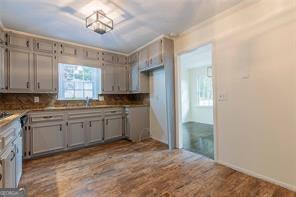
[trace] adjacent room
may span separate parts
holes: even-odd
[[[179,197],[196,196],[221,197],[296,197],[296,12],[296,0],[164,0],[152,1],[130,0],[0,0],[0,196],[105,197]]]

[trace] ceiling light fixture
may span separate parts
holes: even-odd
[[[105,13],[101,10],[97,11],[96,11],[85,19],[86,21],[86,27],[92,30],[97,33],[102,34],[103,34],[112,30],[113,30],[113,21],[111,18],[107,17]]]

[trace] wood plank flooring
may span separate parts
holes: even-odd
[[[202,156],[183,150],[168,151],[165,145],[153,140],[148,140],[135,144],[124,140],[118,142],[85,149],[77,151],[69,152],[25,162],[24,167],[24,173],[20,184],[26,188],[28,196],[105,196],[109,197],[118,196],[208,196],[252,196],[261,196],[296,197],[296,194],[283,188],[243,174],[218,164]]]

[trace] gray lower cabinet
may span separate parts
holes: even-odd
[[[97,119],[89,120],[88,123],[88,144],[93,144],[101,142],[104,140],[104,120],[102,117],[101,119]]]
[[[149,115],[149,107],[147,106],[143,106],[145,107],[130,107],[126,109],[126,117],[127,115],[126,122],[126,135],[131,141],[136,142],[146,138],[150,137]]]
[[[120,116],[114,116],[106,117],[105,120],[105,140],[108,140],[118,138],[123,136],[123,117],[119,115]]]
[[[11,146],[2,154],[1,159],[1,163],[2,171],[4,172],[2,176],[2,183],[1,187],[8,188],[15,188],[16,186],[16,166],[15,151],[15,147]]]
[[[86,138],[85,125],[84,126],[85,122],[83,121],[78,120],[76,121],[72,121],[68,122],[68,148],[72,148],[84,146],[86,142]]]
[[[63,150],[65,147],[65,126],[63,123],[57,122],[51,122],[49,123],[45,123],[41,124],[31,125],[31,146],[32,156],[34,156],[55,151]]]

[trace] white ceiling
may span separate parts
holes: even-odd
[[[175,33],[179,34],[192,26],[233,6],[243,0],[1,0],[0,7],[0,17],[4,27],[12,29],[68,41],[107,49],[125,53],[128,53],[134,50],[159,36],[164,34]],[[115,24],[115,28],[112,32],[102,35],[93,32],[85,27],[85,17],[94,11],[102,9],[106,14],[114,19]]]

